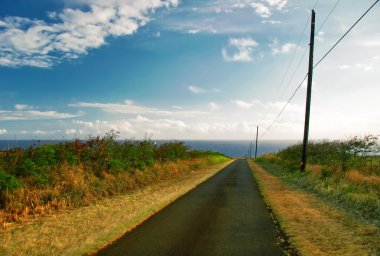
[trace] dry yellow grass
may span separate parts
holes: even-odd
[[[380,178],[379,176],[371,175],[365,175],[362,173],[356,170],[352,170],[347,173],[347,178],[353,182],[359,184],[366,184],[378,186],[380,185]]]
[[[173,201],[213,175],[230,162],[226,163],[214,165],[210,167],[200,169],[174,179],[156,184],[129,194],[101,200],[89,206],[79,208],[49,217],[37,222],[28,224],[16,229],[3,232],[0,235],[0,255],[80,255],[92,253],[109,242],[114,240],[146,219]]]
[[[254,175],[259,184],[262,193],[267,203],[271,206],[281,225],[289,237],[290,241],[299,251],[303,255],[321,255],[325,256],[329,255],[334,256],[339,255],[356,256],[375,255],[380,251],[379,238],[379,231],[377,227],[365,225],[351,219],[343,213],[308,194],[297,191],[286,186],[277,178],[262,169],[262,167],[254,163],[250,162],[251,167]]]

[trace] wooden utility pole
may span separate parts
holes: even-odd
[[[257,129],[260,127],[257,126],[256,140],[255,147],[255,160],[257,158],[257,154],[258,142],[258,134],[259,130]]]
[[[315,26],[315,11],[313,10],[312,9],[311,24],[310,44],[309,59],[308,75],[307,94],[306,103],[305,120],[304,133],[303,144],[302,155],[301,168],[301,172],[305,171],[307,160],[307,149],[309,133],[310,108],[311,100],[312,85],[313,67],[314,42]]]
[[[252,156],[252,142],[251,140],[249,154],[249,158],[253,157]]]

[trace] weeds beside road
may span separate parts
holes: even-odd
[[[180,167],[184,172],[168,179],[157,182],[124,194],[98,200],[85,206],[54,214],[21,226],[16,229],[0,232],[0,255],[26,255],[30,256],[37,255],[87,255],[93,253],[110,242],[118,238],[148,218],[216,173],[231,162],[231,160],[220,163],[205,161],[196,168],[190,168],[189,161],[185,160],[170,164],[167,169]]]
[[[115,133],[111,132],[103,137],[97,137],[84,141],[76,141],[37,147],[31,147],[25,150],[18,148],[7,151],[0,156],[0,223],[4,229],[8,229],[31,218],[50,215],[60,211],[86,205],[97,200],[136,190],[163,181],[168,180],[206,166],[227,161],[226,157],[220,154],[211,152],[190,151],[183,143],[179,142],[166,143],[159,146],[148,140],[142,141],[126,141],[122,143],[117,142]]]
[[[301,153],[301,145],[295,145],[281,151],[277,154],[262,155],[255,163],[251,163],[267,203],[272,207],[282,226],[289,236],[291,241],[303,255],[380,255],[380,246],[378,242],[380,238],[380,173],[374,163],[380,159],[376,154],[378,150],[377,137],[367,136],[362,139],[356,137],[348,141],[324,141],[311,143],[309,147],[309,163],[305,172],[300,172],[299,165]],[[368,159],[372,159],[372,163],[368,165]]]

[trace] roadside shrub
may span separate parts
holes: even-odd
[[[172,142],[170,143],[165,143],[156,148],[155,154],[156,158],[162,161],[169,160],[181,159],[185,159],[189,157],[188,150],[190,149],[182,142]]]
[[[351,169],[359,169],[363,170],[370,169],[374,169],[372,162],[370,167],[367,160],[368,156],[372,157],[379,153],[378,136],[368,135],[362,138],[354,137],[345,141],[337,141],[339,140],[331,141],[326,140],[314,142],[316,141],[309,142],[307,152],[308,150],[308,163],[327,166],[336,171],[341,171],[345,172]],[[302,150],[302,144],[296,144],[285,149],[279,152],[278,155],[282,160],[287,162],[289,169],[294,169],[294,167],[300,165]]]
[[[14,170],[14,173],[18,176],[28,176],[37,174],[41,172],[40,169],[41,171],[42,166],[37,166],[35,162],[30,158],[27,158],[19,164]]]
[[[167,143],[157,146],[151,140],[137,141],[117,141],[117,133],[111,131],[104,136],[90,137],[85,141],[77,140],[55,144],[35,145],[26,149],[17,148],[0,153],[0,209],[4,212],[6,221],[14,221],[13,216],[24,216],[30,214],[40,214],[61,208],[79,206],[100,198],[109,196],[128,191],[154,183],[164,179],[169,179],[197,168],[211,164],[226,161],[225,157],[213,152],[206,152],[196,151],[190,153],[188,147],[181,142],[175,142]],[[180,163],[175,161],[190,158]]]
[[[137,144],[138,152],[138,163],[136,167],[139,169],[143,169],[146,167],[152,166],[154,163],[154,146],[153,142],[147,140],[145,141],[140,142]]]
[[[1,171],[0,172],[0,191],[14,189],[19,187],[23,185],[22,184],[21,182],[17,180],[17,178],[5,172]]]
[[[56,164],[58,159],[57,160],[56,150],[56,146],[54,145],[45,144],[35,149],[30,149],[31,154],[36,165],[41,166],[52,166]]]
[[[308,147],[308,165],[305,172],[299,172],[299,164],[301,157],[302,144],[300,144],[289,147],[270,157],[262,157],[257,160],[263,167],[287,183],[313,193],[321,197],[322,199],[330,201],[338,205],[343,209],[347,210],[369,221],[373,221],[376,225],[380,225],[378,216],[380,216],[380,192],[378,184],[380,183],[379,173],[375,168],[380,165],[380,158],[378,148],[377,137],[370,135],[362,138],[355,137],[345,141],[327,141],[311,142]]]

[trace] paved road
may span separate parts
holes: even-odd
[[[260,195],[257,185],[245,160],[236,160],[213,177],[150,218],[132,231],[126,234],[114,243],[100,251],[97,255],[131,255],[135,256],[146,255],[171,255],[175,256],[186,255],[226,255],[230,256],[241,255],[252,255],[265,256],[284,255],[276,243],[276,232]]]

